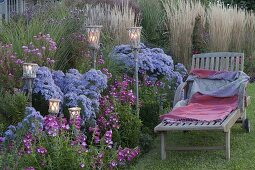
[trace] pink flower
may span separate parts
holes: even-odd
[[[43,155],[46,154],[47,154],[47,149],[43,147],[38,147],[37,150],[38,153]]]
[[[80,165],[80,168],[84,168],[85,166],[84,162],[83,164],[82,162]]]

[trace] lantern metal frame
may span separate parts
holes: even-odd
[[[50,99],[49,102],[49,107],[48,112],[53,115],[57,115],[59,113],[60,109],[60,101],[62,100],[56,99]],[[52,109],[52,107],[55,107],[55,109]],[[55,106],[53,105],[56,104]]]
[[[101,30],[103,26],[101,25],[91,25],[89,26],[85,26],[86,31],[87,35],[87,40],[89,44],[89,46],[91,49],[91,53],[93,60],[93,68],[96,69],[96,60],[97,52],[100,48],[100,42],[99,44],[100,40]]]
[[[32,95],[33,85],[33,81],[36,77],[36,73],[38,68],[38,64],[32,63],[23,63],[23,78],[25,81],[26,86],[28,90],[28,97],[29,101],[28,104],[31,108],[32,106]]]
[[[138,53],[141,47],[140,48],[141,34],[142,27],[129,27],[128,29],[127,27],[129,40],[131,47],[132,47],[134,52],[135,66],[135,73],[136,87],[135,92],[136,90],[136,107],[137,115],[139,118],[139,110],[140,112],[139,103],[139,84],[138,73],[139,69],[138,66]]]

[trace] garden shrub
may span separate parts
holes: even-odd
[[[130,108],[125,106],[123,107],[118,107],[119,117],[120,124],[120,128],[118,132],[118,137],[117,141],[123,146],[128,147],[134,147],[139,145],[139,141],[141,133],[141,129],[142,123],[138,116],[134,114]]]
[[[21,121],[24,117],[25,116],[24,114],[25,108],[27,104],[28,100],[27,96],[23,93],[21,92],[17,92],[13,93],[0,91],[0,124],[2,124],[2,128],[1,126],[0,131],[3,130],[4,130],[11,124],[16,124]]]
[[[108,129],[112,128],[117,130],[113,130],[114,136],[116,136],[112,139],[122,146],[129,147],[134,147],[139,145],[139,138],[141,134],[141,126],[142,124],[140,119],[135,113],[135,103],[136,99],[132,90],[134,81],[129,77],[125,76],[120,80],[115,80],[113,84],[109,88],[109,93],[101,98],[100,103],[100,111],[97,117],[98,124],[101,129]]]

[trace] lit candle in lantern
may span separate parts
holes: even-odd
[[[130,39],[134,41],[138,38],[138,33],[136,32],[134,32],[130,34]]]
[[[67,109],[69,110],[70,118],[71,119],[75,119],[79,117],[80,115],[81,108],[77,107],[75,107]]]
[[[26,78],[36,78],[36,72],[38,68],[38,65],[33,63],[23,63],[23,77]]]
[[[128,28],[129,39],[130,43],[133,48],[139,48],[140,46],[140,41],[141,31],[142,27],[132,27]]]
[[[97,38],[94,32],[90,32],[88,37],[89,41],[91,44],[95,44],[97,39]]]
[[[60,100],[58,99],[50,99],[49,102],[49,113],[54,114],[58,114],[59,112],[60,106],[59,108],[60,104]]]
[[[84,27],[86,28],[88,43],[89,43],[91,47],[98,49],[99,48],[99,44],[100,34],[102,27],[101,25],[97,26],[99,25],[95,25],[93,26],[88,26]]]

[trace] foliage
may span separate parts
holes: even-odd
[[[255,58],[254,53],[253,55],[247,56],[247,57],[244,64],[245,68],[244,66],[244,71],[249,74],[249,75],[251,78],[251,82],[254,82],[255,74]]]
[[[120,127],[118,135],[117,140],[122,146],[134,147],[138,145],[139,145],[139,141],[141,133],[141,129],[142,123],[140,119],[134,114],[130,108],[131,107],[119,105],[117,111],[122,114],[119,114],[120,120]]]
[[[193,46],[192,50],[192,54],[203,53],[207,51],[207,43],[209,42],[206,42],[206,37],[205,39],[206,32],[204,24],[203,25],[201,16],[198,15],[195,19],[195,23],[192,36],[192,44]]]
[[[255,1],[253,0],[222,0],[225,4],[229,4],[233,5],[237,4],[239,8],[244,9],[250,10],[254,10],[255,8]]]
[[[154,45],[159,45],[164,47],[168,45],[166,43],[165,41],[167,37],[165,35],[166,31],[164,25],[164,12],[163,7],[160,0],[139,0],[139,5],[141,9],[141,19],[142,17],[141,24],[143,28],[142,34],[143,32],[143,37],[145,40],[147,42]]]
[[[25,109],[28,99],[26,95],[20,92],[16,92],[13,94],[9,92],[5,92],[1,91],[0,94],[0,123],[4,126],[0,128],[0,132],[1,130],[5,130],[7,126],[8,126],[11,124],[16,124],[21,121],[24,117],[25,116],[24,113]]]

